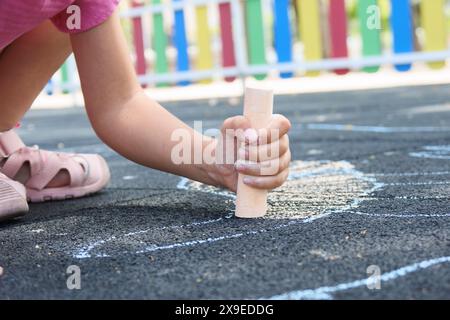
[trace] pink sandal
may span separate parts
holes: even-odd
[[[28,164],[30,171],[30,177],[24,184],[26,188],[27,199],[32,202],[40,202],[54,200],[60,200],[83,197],[97,192],[104,188],[109,183],[110,177],[110,172],[105,160],[100,155],[76,154],[72,154],[52,152],[38,149],[38,147],[27,147],[13,130],[0,134],[0,161],[3,157],[3,164],[0,168],[0,172],[12,179],[16,177],[20,169]],[[47,187],[49,184],[59,173],[67,171],[70,177],[70,185],[62,187],[53,188]]]
[[[24,186],[18,182],[12,180],[0,173],[0,221],[13,218],[19,217],[23,215],[28,212],[28,204],[26,198],[26,191]]]

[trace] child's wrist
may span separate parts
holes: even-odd
[[[200,178],[199,181],[209,185],[217,186],[221,186],[219,182],[215,177],[214,173],[213,166],[205,163],[200,164],[196,165],[196,168]]]
[[[201,172],[201,175],[205,177],[205,183],[216,186],[222,186],[221,182],[217,174],[215,154],[216,154],[217,139],[212,138],[210,137],[204,136],[203,143],[202,158],[202,162],[198,165],[197,169]]]

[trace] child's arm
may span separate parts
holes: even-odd
[[[212,183],[204,172],[198,167],[187,165],[178,166],[173,164],[170,158],[172,145],[176,144],[169,141],[174,128],[185,128],[193,135],[198,134],[155,102],[148,98],[143,92],[137,81],[134,70],[118,19],[116,12],[106,22],[89,31],[71,36],[72,46],[77,62],[87,111],[94,129],[101,139],[115,150],[131,160],[153,168],[185,176],[205,182]]]
[[[185,124],[154,101],[145,95],[138,82],[116,12],[106,21],[94,29],[71,36],[72,47],[77,61],[87,112],[94,129],[100,138],[115,150],[129,159],[149,167],[184,176],[199,181],[214,185],[221,184],[233,189],[233,184],[221,178],[221,169],[214,166],[196,165],[176,165],[171,159],[172,148],[178,143],[170,141],[173,131],[179,128],[184,128],[191,136],[193,141],[195,135],[204,139],[204,146],[211,142]],[[290,159],[290,153],[284,156],[287,164],[280,169],[280,176],[276,177],[271,181],[269,177],[264,177],[264,181],[260,187],[270,188],[280,185],[287,176],[287,165]],[[289,130],[289,123],[286,118],[276,120],[273,125],[277,127],[283,126],[281,137]],[[225,127],[240,127],[245,129],[249,124],[245,121],[227,121]]]

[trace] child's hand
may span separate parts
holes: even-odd
[[[238,173],[245,174],[244,183],[255,188],[270,190],[279,187],[286,181],[289,171],[289,165],[291,158],[291,153],[289,147],[289,139],[287,134],[291,126],[289,120],[285,117],[279,114],[275,114],[266,128],[257,131],[251,128],[249,120],[243,116],[237,116],[226,119],[224,122],[221,130],[222,134],[221,138],[217,142],[215,151],[216,157],[216,163],[208,168],[208,174],[217,184],[236,192],[238,177]]]

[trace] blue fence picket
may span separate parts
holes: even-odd
[[[174,15],[174,30],[173,39],[177,52],[177,71],[189,71],[190,67],[188,52],[188,44],[186,34],[184,12],[183,8],[175,11]],[[191,83],[188,81],[181,81],[177,84],[182,85],[187,85]],[[173,0],[176,1],[181,1],[179,0]]]
[[[408,53],[413,51],[414,49],[413,26],[410,0],[391,0],[391,24],[393,36],[393,45],[395,53]],[[411,64],[401,64],[394,67],[399,71],[407,71],[411,69]]]
[[[274,10],[275,14],[274,25],[274,44],[278,59],[280,63],[292,61],[292,37],[290,24],[289,19],[289,0],[274,0]],[[279,74],[283,78],[289,78],[293,76],[293,72],[284,72]]]

